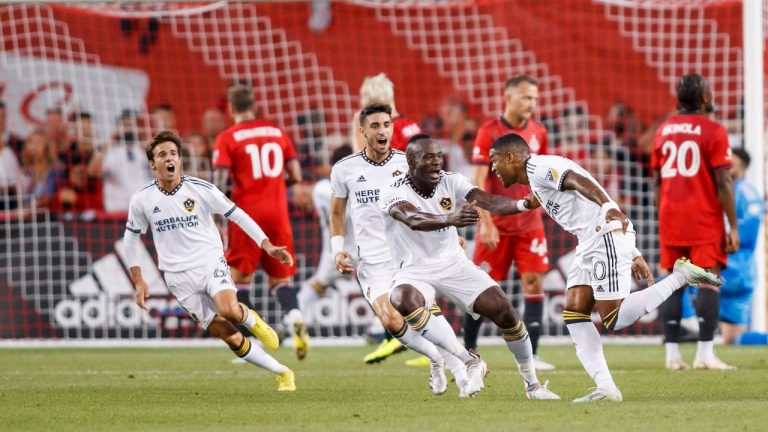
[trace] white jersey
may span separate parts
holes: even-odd
[[[421,266],[449,262],[457,257],[466,259],[465,253],[459,243],[457,228],[451,226],[433,231],[415,231],[403,223],[389,216],[389,210],[398,203],[409,202],[422,212],[434,214],[447,214],[453,212],[466,202],[467,196],[477,187],[472,185],[467,178],[460,174],[441,171],[439,181],[431,196],[424,196],[415,190],[407,174],[397,178],[390,186],[382,192],[381,207],[387,217],[386,232],[396,271],[412,266]]]
[[[330,235],[330,219],[331,203],[333,191],[330,179],[322,179],[315,183],[312,193],[312,199],[314,207],[317,213],[321,229],[322,237],[322,253],[331,254]],[[355,248],[354,235],[351,230],[352,224],[350,216],[350,212],[346,212],[345,225],[348,229],[345,235],[345,242],[344,246],[345,250],[351,253]]]
[[[613,223],[609,225],[605,223],[605,215],[601,207],[578,192],[571,190],[562,190],[563,179],[568,172],[573,171],[594,182],[608,196],[602,186],[594,179],[590,173],[571,160],[559,156],[547,155],[532,155],[526,164],[526,168],[531,189],[545,211],[560,225],[567,231],[577,236],[578,240],[577,252],[589,247],[606,233],[621,228],[621,223]]]
[[[212,214],[221,214],[226,217],[236,210],[237,206],[212,184],[198,178],[182,175],[181,182],[172,192],[166,192],[160,189],[156,180],[143,187],[131,197],[126,229],[137,234],[145,233],[151,225],[154,243],[157,250],[160,271],[179,272],[208,266],[211,261],[223,256],[223,247],[220,235],[214,223]]]
[[[356,244],[355,253],[360,261],[368,263],[390,262],[391,258],[384,229],[386,215],[382,213],[379,207],[380,191],[391,182],[392,178],[407,172],[407,162],[404,152],[393,150],[388,158],[379,163],[374,162],[368,158],[363,150],[339,161],[332,168],[331,179],[334,195],[339,198],[348,198],[347,212],[351,218]]]

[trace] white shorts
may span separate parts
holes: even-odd
[[[435,304],[435,291],[451,299],[457,306],[477,319],[481,316],[473,311],[473,306],[475,301],[480,294],[490,287],[498,285],[489,275],[464,256],[460,256],[445,263],[435,264],[427,266],[414,266],[396,270],[392,287],[405,284],[414,286],[424,296],[427,305]]]
[[[229,266],[223,256],[218,259],[210,261],[208,265],[181,272],[165,272],[164,277],[169,290],[176,298],[180,304],[196,322],[206,329],[217,313],[213,298],[220,292],[224,290],[238,291],[231,277]]]
[[[635,234],[630,232],[624,234],[620,231],[612,231],[597,239],[593,246],[577,253],[568,274],[567,281],[567,288],[580,285],[591,285],[595,300],[611,300],[622,299],[628,296],[631,290],[632,278],[631,270],[632,260],[632,252],[635,246]]]
[[[392,285],[393,271],[393,265],[391,261],[380,263],[365,263],[361,262],[358,266],[357,271],[357,277],[363,294],[371,306],[381,295],[388,295]]]

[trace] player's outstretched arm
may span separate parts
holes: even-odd
[[[503,215],[509,215],[516,214],[536,208],[540,206],[538,200],[531,194],[520,200],[514,200],[503,196],[491,194],[480,189],[476,188],[471,191],[467,198],[468,201],[476,201],[477,206],[494,214]]]
[[[296,159],[292,159],[287,162],[286,166],[286,170],[288,174],[286,181],[286,184],[289,186],[299,183],[302,179],[301,167],[299,161]]]
[[[293,265],[293,260],[290,254],[284,246],[276,246],[271,243],[262,229],[253,219],[240,208],[236,208],[227,218],[239,226],[246,234],[272,257],[278,260],[285,265]]]
[[[276,259],[283,264],[289,266],[293,266],[293,259],[291,255],[287,250],[286,246],[279,246],[273,245],[268,238],[264,239],[260,246],[267,254]]]
[[[629,224],[629,220],[621,211],[618,207],[602,189],[593,181],[573,171],[569,171],[563,174],[565,176],[562,181],[562,191],[573,190],[581,194],[581,195],[605,209],[605,217],[606,223],[616,220],[622,224],[622,230],[625,234]]]
[[[464,204],[461,208],[454,212],[447,215],[437,215],[420,211],[412,204],[406,201],[403,201],[391,207],[389,211],[390,216],[406,225],[413,230],[418,231],[433,231],[445,228],[450,226],[461,227],[475,224],[479,219],[475,201]]]
[[[149,295],[148,287],[143,278],[139,262],[139,248],[141,247],[140,234],[127,228],[124,235],[124,242],[126,262],[136,291],[135,298],[137,305],[143,309],[146,309],[145,302]]]
[[[329,222],[330,228],[332,254],[335,262],[336,268],[340,273],[346,274],[354,272],[352,255],[343,250],[345,241],[346,226],[345,225],[345,216],[348,199],[338,197],[334,195],[331,200],[331,206]]]
[[[721,167],[715,170],[715,181],[719,201],[725,213],[730,227],[730,231],[726,239],[726,249],[727,253],[735,253],[739,248],[740,240],[738,228],[733,185],[733,181],[728,169],[725,167]]]

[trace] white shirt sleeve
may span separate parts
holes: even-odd
[[[260,247],[262,247],[262,243],[268,238],[259,225],[248,215],[240,208],[235,207],[231,213],[227,215],[228,219],[235,223]]]
[[[332,187],[333,195],[339,198],[347,198],[349,192],[347,186],[345,182],[345,176],[341,167],[337,164],[332,170],[331,175],[331,183]]]
[[[555,189],[562,192],[562,184],[566,173],[573,170],[568,163],[567,159],[561,158],[549,157],[549,158],[537,160],[537,165],[533,176],[529,180],[531,184],[541,188]]]
[[[149,223],[142,209],[141,203],[139,201],[138,194],[132,195],[129,206],[128,218],[126,224],[126,230],[136,234],[146,233]]]
[[[380,193],[379,206],[384,212],[388,214],[392,207],[400,203],[409,201],[408,200],[403,187],[401,187],[405,181],[405,177],[400,177],[388,186],[382,188]]]
[[[456,173],[451,173],[446,176],[446,181],[450,181],[450,187],[457,201],[456,205],[460,206],[466,202],[467,198],[471,191],[478,188],[470,182],[464,175]]]
[[[203,201],[203,205],[213,214],[220,214],[228,218],[237,208],[237,205],[227,198],[225,194],[212,184],[205,182],[205,185],[195,184],[195,188],[199,191],[199,196]]]

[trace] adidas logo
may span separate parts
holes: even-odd
[[[161,212],[160,208],[156,206],[155,207],[153,211],[153,214],[156,214]]]
[[[362,175],[355,181],[358,182],[365,182],[367,181],[363,175]]]
[[[597,292],[602,292],[600,293],[604,292],[604,290],[602,286],[603,285],[598,285],[596,289],[594,290]]]

